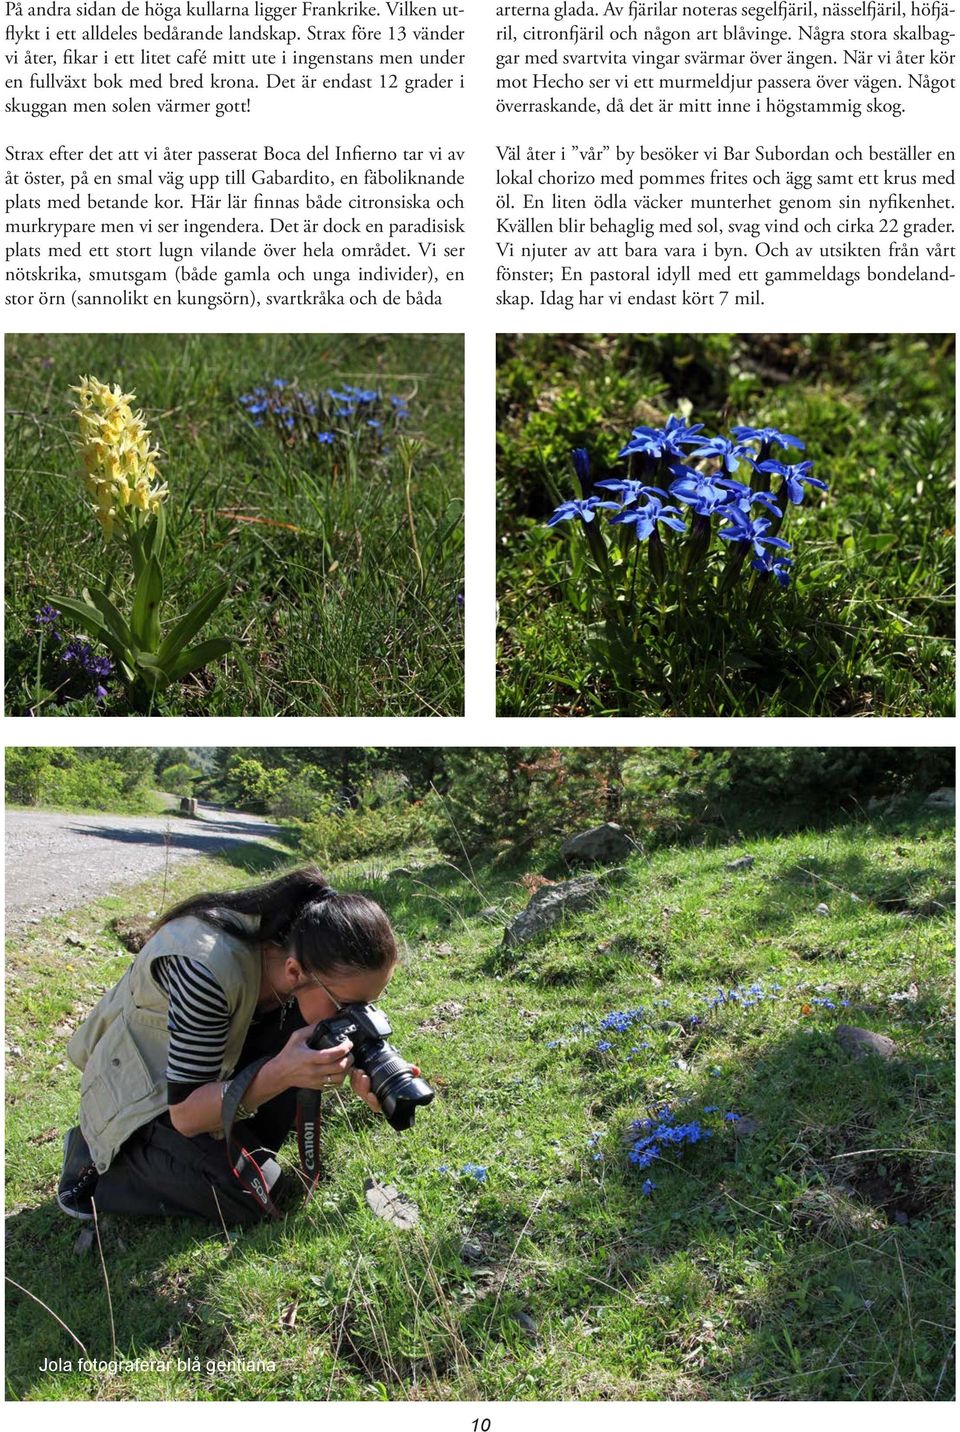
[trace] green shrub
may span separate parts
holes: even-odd
[[[388,853],[412,845],[428,843],[433,839],[435,820],[431,801],[394,803],[387,805],[318,813],[310,820],[296,823],[299,847],[304,855],[322,864]]]

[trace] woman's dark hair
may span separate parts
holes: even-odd
[[[258,941],[274,943],[293,954],[305,968],[321,973],[341,968],[380,970],[394,961],[397,953],[395,938],[387,916],[378,904],[360,894],[336,892],[318,869],[308,867],[242,891],[203,893],[183,901],[166,913],[156,926],[156,930],[176,919],[192,916],[217,927],[249,938],[249,933],[231,915],[259,916]]]

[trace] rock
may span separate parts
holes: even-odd
[[[415,1227],[419,1222],[419,1211],[415,1202],[391,1185],[386,1185],[371,1177],[364,1181],[365,1198],[368,1205],[377,1216],[403,1230]]]
[[[19,1059],[23,1057],[23,1051],[21,1046],[17,1045],[11,1045],[6,1048],[6,1055],[12,1059]]]
[[[951,811],[955,810],[955,787],[942,787],[928,795],[923,803],[924,807]]]
[[[827,917],[831,914],[829,907],[826,903],[822,902],[816,906],[815,913],[822,917]]]
[[[567,863],[606,864],[624,858],[635,846],[621,826],[612,822],[608,822],[569,838],[561,846],[561,856]]]
[[[79,1257],[84,1256],[89,1252],[93,1245],[94,1241],[94,1229],[91,1224],[87,1224],[80,1231],[74,1243],[73,1248],[74,1254]]]
[[[469,1263],[478,1263],[482,1261],[484,1257],[484,1251],[481,1245],[466,1240],[461,1244],[460,1251],[460,1257],[465,1261]]]
[[[134,954],[139,953],[149,936],[153,926],[153,920],[143,916],[124,917],[119,915],[110,923],[110,928],[117,937],[124,948]]]
[[[886,1036],[860,1027],[841,1025],[835,1030],[835,1037],[843,1050],[859,1060],[873,1053],[885,1060],[892,1058],[896,1051],[896,1046],[893,1040]]]
[[[522,1329],[530,1335],[536,1335],[537,1331],[537,1324],[534,1318],[526,1311],[520,1311],[516,1316],[517,1321]]]
[[[750,855],[746,855],[735,860],[725,863],[724,870],[733,871],[746,870],[751,868],[755,863],[755,857]]]
[[[558,923],[569,913],[593,907],[604,894],[604,887],[597,877],[588,875],[543,887],[533,895],[526,909],[519,914],[504,931],[503,943],[506,948],[513,948],[535,939]]]
[[[67,932],[65,938],[67,943],[75,947],[84,947],[85,941],[78,932],[72,930]]]

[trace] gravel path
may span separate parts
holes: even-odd
[[[120,886],[137,883],[162,870],[167,859],[176,864],[201,856],[214,856],[229,848],[253,842],[269,842],[280,829],[263,818],[202,805],[197,808],[202,820],[189,820],[175,816],[108,816],[14,809],[6,813],[5,856],[6,888],[6,930],[10,933],[41,916],[64,913]]]

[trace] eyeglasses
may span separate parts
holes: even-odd
[[[343,1009],[344,1005],[316,975],[310,974],[310,978],[312,982],[319,986],[333,1003],[338,1012]]]

